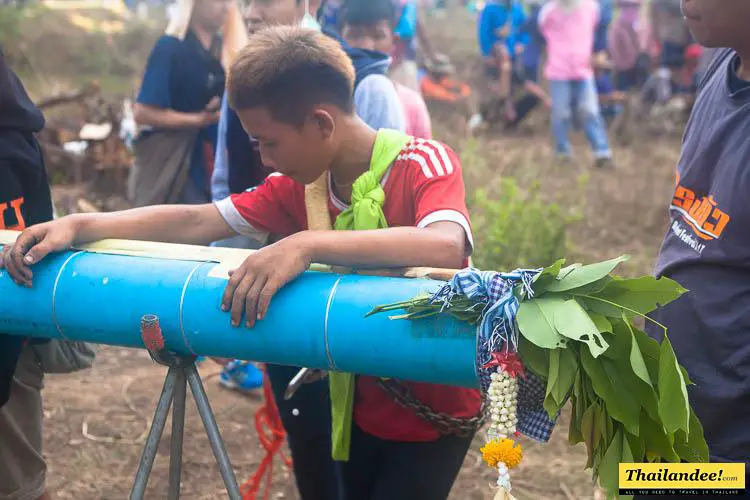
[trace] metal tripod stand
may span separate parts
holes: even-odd
[[[170,452],[169,483],[168,500],[177,500],[180,496],[183,442],[186,412],[187,386],[189,385],[224,483],[230,500],[241,500],[241,495],[231,463],[195,363],[196,356],[179,356],[169,352],[165,347],[157,316],[147,315],[141,319],[141,335],[152,359],[158,363],[169,367],[139,463],[130,497],[131,500],[143,500],[147,485],[170,409],[172,407],[172,430]]]

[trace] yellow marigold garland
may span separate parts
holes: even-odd
[[[508,469],[512,469],[516,467],[520,464],[523,455],[521,445],[510,439],[505,438],[488,441],[480,450],[484,461],[493,469],[497,468],[500,463],[505,463]]]
[[[488,440],[481,449],[482,457],[487,464],[498,472],[497,484],[498,488],[495,498],[499,500],[513,499],[511,492],[511,486],[509,470],[518,466],[523,458],[522,447],[509,437],[516,434],[517,417],[516,413],[518,385],[515,376],[522,372],[522,366],[516,355],[507,353],[495,355],[497,368],[491,375],[491,381],[488,392],[490,420],[488,431]]]

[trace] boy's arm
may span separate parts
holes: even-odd
[[[217,123],[219,118],[219,112],[206,110],[198,113],[187,113],[140,103],[134,104],[134,119],[139,126],[144,126],[165,129],[196,128],[200,128],[212,124]]]
[[[22,232],[15,243],[4,248],[2,261],[0,267],[6,267],[16,282],[31,286],[33,274],[29,266],[39,262],[50,253],[67,249],[73,246],[108,238],[141,240],[195,244],[205,244],[230,237],[236,234],[213,204],[200,205],[170,205],[146,207],[111,213],[77,214],[31,227]]]
[[[224,219],[214,204],[205,204],[201,205],[166,205],[138,208],[119,212],[95,214],[79,214],[71,216],[71,221],[76,230],[74,244],[78,245],[109,238],[192,244],[204,244],[234,236],[235,232]]]
[[[417,227],[401,227],[364,231],[313,231],[300,233],[301,243],[308,251],[312,262],[349,267],[368,268],[391,268],[420,266],[446,268],[460,268],[466,256],[466,235],[461,225],[447,221],[440,221],[423,228]]]
[[[239,326],[244,310],[246,319],[246,326],[251,327],[265,316],[273,296],[286,284],[308,269],[312,262],[359,268],[397,268],[421,266],[445,268],[460,268],[467,254],[466,232],[462,225],[448,221],[438,221],[423,227],[401,227],[361,231],[304,231],[288,237],[249,256],[241,266],[232,272],[222,300],[222,310],[231,312],[231,321],[234,326]]]
[[[218,102],[210,103],[203,112],[189,113],[176,111],[172,109],[171,83],[174,57],[180,46],[179,40],[170,36],[164,36],[157,41],[148,59],[140,89],[134,108],[134,119],[138,125],[164,129],[185,128],[199,128],[217,121],[218,117],[216,110]]]
[[[262,319],[274,294],[287,283],[306,270],[313,261],[349,267],[368,268],[388,267],[393,268],[424,266],[448,268],[460,268],[471,251],[473,241],[465,200],[465,192],[459,159],[453,151],[436,141],[414,140],[401,152],[412,158],[393,167],[400,172],[398,182],[404,185],[407,197],[401,200],[406,210],[414,208],[413,219],[416,227],[396,227],[384,229],[355,231],[305,231],[284,239],[253,254],[232,274],[222,301],[223,309],[231,311],[232,324],[239,325],[244,309],[248,326],[252,326],[257,319]]]

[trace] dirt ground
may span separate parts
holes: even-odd
[[[72,375],[47,377],[45,392],[45,455],[49,463],[48,486],[58,499],[122,499],[129,495],[147,429],[160,392],[165,369],[153,363],[144,351],[102,346],[93,370]],[[514,492],[519,500],[600,498],[584,470],[585,453],[581,446],[571,447],[566,443],[567,419],[564,415],[549,444],[543,446],[524,439],[525,459],[513,478]],[[199,368],[238,479],[241,483],[254,472],[264,454],[253,426],[254,413],[262,402],[221,388],[217,384],[218,366],[209,361]],[[190,401],[186,428],[183,464],[182,499],[203,500],[227,498],[199,417]],[[482,435],[467,457],[451,498],[457,500],[483,500],[491,498],[492,473],[482,462],[478,451]],[[168,482],[170,425],[168,421],[158,452],[146,498],[166,498]],[[277,460],[271,499],[297,499],[290,472]]]
[[[49,462],[49,488],[59,499],[122,499],[129,495],[144,440],[167,369],[153,363],[145,351],[107,347],[101,347],[95,367],[90,371],[70,376],[51,376],[46,380],[45,409],[46,456]],[[249,477],[263,456],[254,428],[254,413],[261,403],[260,397],[252,399],[219,388],[216,377],[220,368],[209,360],[200,369],[211,404],[227,446],[238,480],[243,481]],[[204,431],[191,399],[189,403],[184,445],[182,498],[189,499],[227,498]],[[170,419],[160,444],[146,498],[166,498],[168,485]],[[274,487],[274,498],[295,498],[293,484],[288,471],[277,463]]]
[[[640,137],[627,149],[615,143],[616,170],[595,171],[582,136],[574,138],[578,160],[569,166],[553,162],[544,112],[538,112],[524,129],[510,137],[494,133],[470,140],[463,136],[460,122],[435,110],[435,134],[462,154],[468,191],[478,187],[492,187],[503,176],[513,175],[522,185],[539,180],[546,196],[562,204],[581,208],[583,217],[570,231],[570,258],[588,262],[627,253],[633,257],[625,270],[626,274],[649,273],[666,225],[667,206],[674,184],[674,174],[679,148],[679,137]],[[127,498],[148,426],[160,391],[165,369],[153,363],[144,351],[102,347],[93,370],[67,376],[48,376],[45,391],[45,455],[49,464],[49,489],[57,498],[83,500]],[[602,497],[583,468],[585,460],[583,447],[568,446],[565,414],[549,443],[544,446],[524,441],[525,459],[513,477],[514,493],[518,499],[589,499]],[[218,367],[209,361],[199,368],[239,480],[243,481],[252,474],[263,455],[253,424],[260,401],[220,389],[217,383]],[[185,499],[215,499],[227,498],[198,416],[191,402],[186,429],[182,492]],[[435,19],[430,26],[436,47],[451,57],[462,77],[475,84],[480,73],[473,22],[465,12],[456,9],[443,19]],[[467,457],[451,498],[457,500],[490,499],[493,473],[483,465],[478,451],[480,438]],[[146,498],[165,498],[167,493],[169,427],[166,428]],[[290,472],[277,461],[271,498],[297,498]],[[44,69],[42,57],[35,59],[36,67]]]
[[[491,183],[503,175],[543,179],[544,190],[552,197],[582,197],[584,217],[571,231],[571,257],[589,262],[629,252],[633,258],[626,268],[627,273],[648,273],[665,228],[667,202],[671,194],[678,147],[676,140],[650,141],[627,150],[616,147],[617,168],[612,171],[595,171],[585,159],[573,165],[561,166],[553,163],[546,136],[541,132],[526,136],[482,139],[474,146],[487,162],[465,172],[469,186]],[[153,363],[145,352],[103,346],[93,371],[67,376],[50,376],[45,386],[45,453],[50,465],[49,486],[58,497],[84,500],[125,498],[131,486],[148,420],[154,410],[165,370]],[[544,446],[524,440],[525,459],[514,477],[514,493],[519,500],[603,498],[584,468],[586,452],[581,445],[572,448],[567,442],[567,422],[564,414],[549,443]],[[209,362],[200,369],[238,478],[242,481],[251,475],[264,454],[254,431],[253,417],[261,402],[219,388],[216,379],[218,367]],[[185,436],[183,499],[225,499],[219,474],[196,412],[191,408]],[[480,460],[480,435],[465,461],[451,498],[455,500],[490,500],[493,474]],[[167,489],[169,427],[166,429],[146,498],[165,498]],[[290,473],[277,461],[272,498],[297,498]],[[83,437],[82,426],[87,421],[89,437]],[[578,151],[585,152],[583,142],[577,137]],[[589,177],[583,189],[579,188],[581,177]],[[457,140],[456,148],[466,143]]]

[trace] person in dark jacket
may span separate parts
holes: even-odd
[[[708,48],[721,48],[703,74],[694,106],[683,137],[681,155],[677,167],[675,191],[669,206],[670,221],[658,257],[656,275],[672,278],[690,291],[653,315],[655,319],[666,326],[678,360],[684,366],[693,384],[687,387],[690,401],[703,427],[712,462],[743,462],[750,474],[750,306],[750,210],[746,199],[750,188],[750,176],[747,165],[750,154],[750,33],[747,29],[750,3],[738,0],[684,0],[681,15],[698,43]],[[664,335],[660,328],[649,325],[650,333],[659,339]],[[750,497],[750,490],[743,497]]]
[[[42,454],[42,408],[41,391],[43,376],[41,368],[25,348],[30,339],[0,333],[0,498],[7,500],[25,499],[32,500],[50,498],[46,492],[46,464]],[[44,127],[44,116],[29,98],[21,82],[8,66],[0,49],[0,230],[22,230],[29,226],[51,220],[53,216],[52,202],[41,151],[34,135]],[[0,275],[3,272],[0,254]]]

